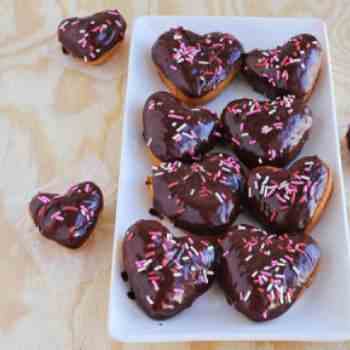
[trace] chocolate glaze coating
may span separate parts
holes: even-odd
[[[58,39],[62,45],[63,51],[65,53],[84,60],[86,62],[91,62],[99,60],[102,56],[116,46],[124,37],[127,25],[124,19],[118,10],[107,10],[87,17],[81,18],[76,17],[65,19],[58,25]]]
[[[180,90],[186,95],[190,97],[203,97],[209,92],[215,89],[218,84],[228,78],[230,74],[241,67],[243,49],[241,44],[235,37],[230,34],[217,32],[200,35],[180,27],[171,29],[160,36],[152,47],[152,59],[155,64],[165,76],[169,80]]]
[[[204,156],[203,162],[190,165],[178,161],[170,163],[163,163],[158,167],[154,167],[152,180],[153,188],[153,205],[157,212],[166,216],[177,226],[199,235],[211,235],[220,234],[232,223],[240,212],[241,196],[244,191],[246,169],[234,155],[218,154]]]
[[[161,224],[157,221],[151,220],[140,220],[128,229],[123,242],[123,261],[130,285],[139,305],[149,317],[160,320],[172,317],[188,307],[201,295],[208,290],[213,281],[216,265],[215,261],[216,255],[214,247],[209,241],[189,236],[176,238]]]
[[[176,160],[189,161],[199,160],[203,154],[210,150],[215,145],[216,139],[215,135],[218,122],[218,116],[214,113],[205,108],[188,108],[182,102],[172,95],[167,92],[156,92],[149,97],[144,107],[143,116],[143,136],[147,145],[155,156],[160,160],[164,162],[172,161]]]
[[[301,99],[305,99],[312,91],[318,77],[321,66],[322,56],[322,50],[320,44],[314,36],[309,34],[301,34],[291,38],[287,43],[274,49],[268,50],[260,50],[256,49],[246,54],[245,59],[245,63],[243,71],[248,81],[256,91],[260,92],[271,98],[283,95],[292,94]]]
[[[330,171],[327,165],[316,156],[302,157],[286,170],[269,166],[256,168],[249,174],[247,187],[248,193],[248,206],[252,213],[263,223],[268,227],[275,232],[295,232],[302,233],[311,221],[316,210],[326,190],[330,175]]]
[[[303,289],[309,285],[318,265],[320,257],[320,250],[317,244],[310,236],[302,235],[291,235],[285,234],[281,235],[271,234],[265,231],[249,225],[239,225],[233,227],[219,243],[221,254],[221,259],[218,271],[218,280],[225,293],[229,304],[234,305],[236,309],[254,321],[265,321],[273,319],[285,313],[299,297]]]
[[[31,215],[35,224],[43,236],[69,248],[79,248],[89,237],[97,222],[99,214],[103,207],[103,195],[98,186],[91,182],[83,182],[73,187],[65,194],[61,196],[57,194],[47,193],[40,193],[31,200],[29,207]]]
[[[248,167],[253,168],[260,165],[284,166],[294,159],[301,150],[308,138],[312,123],[311,110],[304,103],[297,99],[292,95],[279,97],[274,100],[257,101],[257,100],[245,98],[233,101],[227,105],[222,114],[222,119],[224,134],[227,141],[233,148],[236,154]]]

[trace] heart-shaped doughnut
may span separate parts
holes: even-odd
[[[43,236],[69,248],[79,248],[89,237],[97,222],[99,214],[103,207],[103,195],[98,186],[91,182],[84,182],[72,187],[68,192],[63,195],[48,193],[39,193],[31,200],[29,208],[34,222]]]
[[[123,40],[127,26],[125,20],[118,10],[108,10],[83,18],[74,17],[63,20],[58,27],[58,40],[62,45],[62,49],[65,54],[70,54],[74,57],[81,59],[86,63],[95,65],[104,63],[114,52],[117,45]]]
[[[168,88],[173,94],[184,102],[189,105],[197,105],[204,104],[218,95],[235,77],[241,67],[243,49],[241,44],[232,34],[216,32],[200,35],[180,27],[171,29],[160,36],[152,47],[152,59],[157,68],[162,79]]]
[[[274,49],[266,50],[260,50],[256,49],[246,54],[245,58],[244,73],[248,81],[255,90],[264,94],[270,98],[274,98],[283,95],[292,94],[305,101],[310,97],[315,85],[321,69],[322,51],[320,44],[316,38],[310,34],[301,34],[291,38],[287,43]]]
[[[245,178],[246,170],[237,158],[233,155],[219,153],[205,156],[202,162],[196,162],[190,165],[179,161],[168,163],[162,163],[157,167],[153,167],[152,185],[153,193],[153,208],[157,214],[166,216],[179,227],[200,235],[213,235],[221,233],[232,223],[240,212],[241,202],[241,197],[245,187]]]
[[[227,105],[222,114],[222,120],[223,128],[226,140],[233,148],[236,154],[245,164],[251,168],[261,165],[266,165],[283,166],[287,164],[295,158],[301,150],[308,137],[312,124],[311,110],[293,95],[287,95],[289,96],[279,97],[274,100],[269,100],[261,101],[245,98],[233,101]]]
[[[143,135],[147,145],[157,160],[164,162],[179,160],[185,161],[190,161],[199,160],[203,154],[210,150],[214,146],[216,139],[216,128],[218,121],[218,116],[214,113],[205,108],[188,108],[182,102],[172,95],[167,92],[158,92],[151,95],[146,102],[143,113]]]
[[[140,220],[128,229],[123,242],[123,261],[128,280],[137,302],[147,315],[155,319],[166,319],[174,316],[191,305],[197,298],[208,290],[214,278],[215,270],[215,248],[209,241],[188,236],[179,238],[174,237],[164,226],[157,221],[151,220]]]
[[[251,171],[247,180],[248,202],[249,208],[256,216],[264,224],[275,232],[291,232],[308,233],[318,221],[327,204],[332,192],[333,183],[331,171],[327,165],[316,156],[303,157],[297,161],[287,169],[283,169],[275,167],[267,166],[258,167]]]
[[[286,234],[280,235],[272,234],[250,225],[238,225],[231,228],[223,238],[218,241],[221,253],[217,276],[220,284],[226,295],[227,301],[239,311],[254,321],[264,321],[274,319],[287,311],[301,295],[304,288],[310,286],[317,269],[320,258],[320,251],[318,245],[310,236],[302,235],[290,235]]]

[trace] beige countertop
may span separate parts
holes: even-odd
[[[326,344],[290,343],[186,343],[167,345],[129,345],[112,343],[107,332],[107,312],[116,191],[120,145],[120,123],[126,79],[128,36],[121,53],[108,65],[94,70],[62,57],[56,44],[55,33],[57,23],[64,17],[87,13],[106,8],[118,8],[126,17],[130,28],[135,17],[142,15],[224,15],[277,16],[314,16],[323,18],[328,23],[331,45],[340,135],[343,136],[350,121],[350,58],[350,4],[348,0],[268,0],[202,0],[0,0],[0,163],[0,219],[2,230],[0,249],[1,262],[0,271],[2,290],[0,301],[0,349],[66,349],[78,350],[127,349],[221,350],[228,349],[350,349],[350,343]],[[106,207],[99,223],[99,228],[83,248],[73,252],[43,238],[33,226],[27,212],[28,201],[38,190],[59,191],[87,177],[99,183],[106,194]],[[346,184],[349,189],[350,154],[344,147],[342,153]]]

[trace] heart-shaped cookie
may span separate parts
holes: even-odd
[[[65,54],[70,54],[74,57],[81,59],[86,63],[97,65],[105,62],[113,53],[118,43],[122,41],[124,37],[127,25],[124,19],[118,10],[109,10],[94,14],[94,15],[82,18],[75,17],[66,19],[61,22],[58,27],[58,40],[62,45],[62,49]]]
[[[300,151],[308,138],[312,123],[311,110],[293,95],[288,95],[283,97],[279,97],[274,100],[259,101],[245,98],[233,101],[227,105],[222,114],[222,121],[225,138],[232,147],[237,155],[245,164],[251,168],[261,165],[265,165],[284,166],[294,159]]]
[[[152,186],[153,192],[153,208],[158,214],[167,216],[177,226],[199,235],[218,234],[225,230],[235,219],[240,212],[241,196],[244,191],[246,170],[237,158],[233,155],[219,153],[205,156],[202,162],[197,162],[190,165],[179,161],[168,163],[163,163],[158,167],[153,168]]]
[[[175,160],[190,161],[199,160],[203,154],[210,150],[214,146],[216,139],[215,134],[219,116],[205,108],[188,108],[182,102],[172,95],[166,92],[157,92],[150,96],[145,105],[143,113],[143,135],[146,143],[155,157],[162,162],[174,161]]]
[[[152,58],[159,72],[162,79],[172,93],[180,99],[189,105],[195,105],[204,104],[218,95],[234,78],[240,69],[241,65],[243,49],[241,44],[235,37],[230,34],[217,32],[200,35],[180,27],[169,30],[162,34],[157,40],[152,48]]]
[[[291,38],[287,43],[274,49],[268,50],[260,50],[256,49],[246,54],[245,58],[244,73],[248,81],[257,91],[262,93],[271,98],[283,95],[292,94],[305,101],[310,97],[315,85],[321,69],[322,51],[320,44],[314,36],[309,34],[301,34]]]
[[[166,319],[174,316],[191,305],[198,297],[208,290],[214,278],[215,268],[215,248],[209,241],[188,236],[179,238],[174,237],[164,226],[157,221],[151,220],[140,220],[128,229],[123,244],[123,261],[128,280],[137,302],[147,315],[155,319]]]
[[[71,188],[68,192],[63,195],[48,193],[39,193],[32,199],[29,206],[31,215],[35,224],[43,235],[49,239],[53,240],[60,244],[69,248],[79,248],[89,237],[96,224],[99,214],[103,207],[103,195],[98,186],[91,182],[83,182]]]
[[[254,321],[264,321],[274,319],[287,311],[301,295],[304,288],[309,286],[317,269],[320,258],[320,251],[318,245],[310,236],[302,235],[290,235],[286,234],[280,235],[272,234],[258,228],[248,225],[238,225],[231,228],[224,237],[218,241],[221,252],[218,270],[218,280],[225,293],[229,304],[234,305],[236,309]]]
[[[308,156],[300,159],[287,169],[265,166],[255,168],[249,175],[247,183],[248,199],[248,204],[249,208],[256,216],[263,223],[275,232],[291,232],[308,233],[318,221],[331,195],[333,184],[331,172],[328,166],[316,156]]]

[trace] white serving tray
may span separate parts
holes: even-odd
[[[156,342],[214,340],[248,340],[337,341],[350,339],[350,266],[349,239],[342,172],[340,157],[333,83],[326,26],[321,20],[306,18],[201,17],[140,17],[135,21],[131,42],[128,79],[123,125],[119,186],[117,204],[109,311],[109,329],[111,336],[117,340],[127,342]],[[264,323],[251,322],[227,304],[222,293],[216,285],[195,302],[193,306],[172,319],[160,322],[149,319],[135,303],[127,298],[128,286],[121,280],[121,243],[127,228],[140,218],[152,218],[147,212],[153,203],[145,186],[145,177],[151,173],[151,166],[142,136],[142,112],[144,103],[151,93],[165,89],[156,72],[151,59],[151,47],[160,34],[170,28],[180,25],[199,33],[215,31],[224,31],[232,33],[240,39],[246,51],[256,48],[269,48],[284,42],[291,36],[305,32],[315,35],[321,43],[325,53],[320,80],[309,103],[314,113],[314,123],[311,137],[300,155],[318,155],[329,164],[334,173],[335,186],[333,196],[320,222],[311,234],[320,244],[322,253],[320,269],[313,284],[287,313],[275,320]],[[219,113],[230,100],[243,97],[259,97],[243,79],[237,79],[222,94],[207,106]],[[241,216],[238,222],[250,222],[247,218]],[[169,221],[162,221],[170,227]]]

